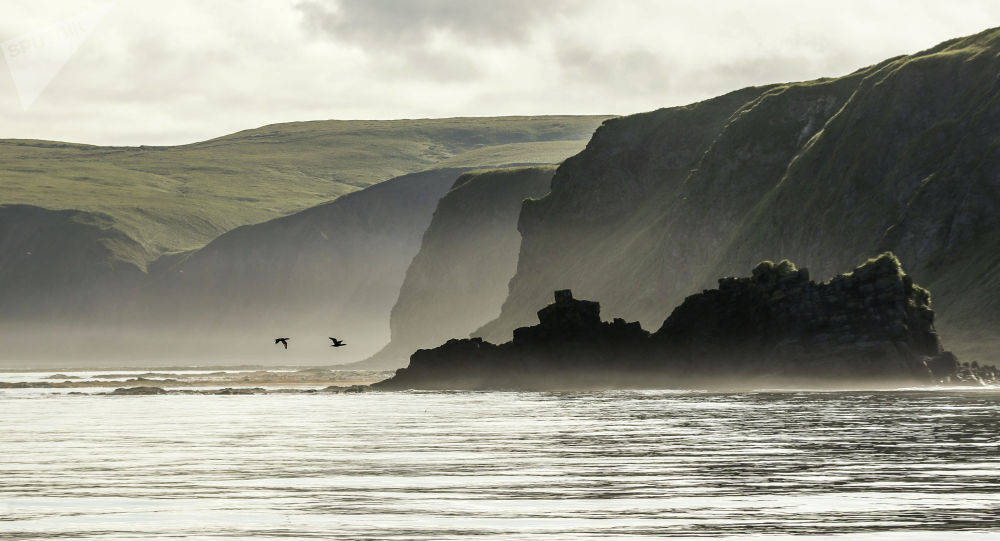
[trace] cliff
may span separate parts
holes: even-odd
[[[565,161],[554,174],[550,195],[524,204],[518,226],[523,238],[516,273],[499,317],[475,333],[490,340],[507,340],[514,328],[530,322],[532,311],[554,289],[569,286],[588,298],[600,298],[610,310],[649,325],[657,324],[662,307],[678,304],[687,292],[708,287],[715,276],[732,274],[764,258],[789,257],[826,276],[889,249],[901,255],[917,280],[939,291],[941,322],[949,336],[976,331],[982,339],[997,335],[1000,321],[1000,294],[997,288],[1000,209],[1000,99],[1000,29],[952,40],[921,53],[895,58],[838,78],[746,89],[703,102],[605,121],[583,152]]]
[[[389,344],[374,356],[351,366],[361,368],[397,368],[405,365],[410,354],[417,349],[434,346],[453,336],[467,335],[497,316],[507,293],[508,284],[515,271],[520,240],[516,224],[522,200],[544,196],[548,191],[554,165],[470,172],[461,176],[439,202],[421,242],[420,250],[409,265],[389,320],[391,338]]]
[[[934,315],[928,291],[914,284],[892,254],[884,254],[845,275],[839,275],[824,283],[811,282],[808,272],[786,261],[760,263],[749,277],[720,279],[718,288],[690,296],[672,312],[657,332],[651,336],[637,324],[618,319],[602,323],[597,302],[575,300],[567,289],[555,292],[555,302],[537,312],[539,324],[514,330],[512,341],[497,346],[480,338],[452,340],[435,349],[415,352],[408,367],[397,371],[396,376],[372,386],[378,389],[503,389],[632,388],[748,388],[788,384],[833,387],[909,384],[995,382],[1000,375],[996,368],[959,364],[953,354],[943,350],[933,326]]]
[[[460,173],[475,168],[557,162],[581,149],[602,117],[552,116],[368,121],[295,122],[262,127],[195,144],[172,147],[103,147],[46,141],[0,140],[0,203],[31,203],[0,207],[0,274],[0,342],[0,363],[24,365],[59,360],[81,363],[125,360],[131,363],[173,361],[335,362],[361,359],[386,343],[388,314],[436,203]],[[275,332],[310,333],[318,343],[310,351],[299,341],[294,355],[280,355],[257,342]],[[335,356],[322,344],[328,332],[353,336],[351,347]]]

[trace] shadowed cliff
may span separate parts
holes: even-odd
[[[523,238],[517,271],[499,318],[475,333],[492,340],[505,340],[514,328],[530,322],[533,311],[555,288],[570,287],[584,297],[599,298],[611,312],[654,325],[663,306],[677,304],[687,292],[708,286],[715,276],[731,274],[763,258],[789,257],[824,275],[855,265],[884,250],[896,251],[917,280],[939,291],[941,326],[948,335],[975,331],[992,337],[1000,319],[997,227],[1000,216],[1000,30],[949,41],[919,54],[892,59],[839,78],[746,89],[704,102],[605,121],[583,152],[565,161],[556,171],[549,196],[524,203],[518,226]]]
[[[397,368],[405,365],[410,354],[417,349],[436,345],[450,337],[466,335],[499,314],[499,309],[507,294],[508,283],[515,271],[520,237],[515,227],[522,200],[543,196],[548,192],[554,165],[471,172],[461,176],[438,204],[417,254],[408,269],[390,318],[391,339],[388,345],[371,358],[352,366],[363,368]]]

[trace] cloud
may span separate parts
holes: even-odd
[[[154,4],[132,0],[120,0],[27,111],[22,110],[12,76],[0,72],[0,137],[52,139],[103,144],[174,144],[191,142],[269,123],[332,118],[403,118],[529,114],[626,114],[705,99],[744,86],[839,75],[892,56],[920,51],[944,40],[1000,25],[1000,4],[994,0],[956,0],[949,3],[895,0],[881,2],[780,0],[700,2],[665,0],[610,2],[602,0],[354,0],[350,1],[292,0],[258,3],[249,10],[243,0],[177,0]],[[14,5],[0,21],[0,42],[29,33],[98,4],[104,0],[2,0]]]
[[[670,66],[661,56],[649,50],[637,49],[614,51],[600,51],[586,45],[578,44],[559,48],[555,54],[562,77],[570,84],[583,84],[589,86],[600,86],[627,92],[654,92],[662,94],[668,93],[670,85]]]
[[[394,80],[426,80],[445,83],[474,81],[484,76],[479,58],[485,49],[498,47],[524,49],[530,46],[531,36],[537,25],[547,23],[559,13],[570,12],[575,2],[568,0],[550,0],[544,3],[533,0],[503,0],[488,2],[461,0],[426,0],[418,2],[402,0],[342,0],[338,1],[305,0],[294,6],[302,16],[302,25],[311,36],[358,48],[366,54],[373,74]]]
[[[566,0],[497,0],[488,2],[472,0],[342,0],[338,1],[304,0],[295,6],[302,15],[305,27],[315,33],[342,42],[355,44],[384,51],[402,51],[411,47],[423,48],[441,34],[449,34],[464,43],[482,45],[520,45],[528,38],[535,24],[549,20],[560,14],[571,13],[577,2]]]

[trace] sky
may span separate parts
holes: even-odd
[[[694,102],[745,86],[840,75],[893,56],[921,51],[945,40],[1000,25],[1000,1],[762,1],[452,0],[275,0],[251,2],[240,0],[101,1],[81,0],[0,0],[0,63],[0,138],[46,139],[108,145],[161,145],[189,143],[276,122],[327,119],[375,119],[554,114],[627,114]]]

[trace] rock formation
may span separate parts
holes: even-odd
[[[570,290],[555,291],[555,302],[538,311],[538,325],[515,329],[511,341],[497,346],[480,338],[450,340],[439,348],[414,352],[409,367],[399,370],[394,377],[372,386],[377,389],[427,388],[500,389],[546,389],[624,387],[749,387],[762,385],[859,386],[920,383],[996,381],[1000,373],[994,367],[960,366],[954,355],[943,350],[934,328],[929,292],[914,284],[891,253],[870,260],[850,273],[820,284],[809,279],[809,272],[787,261],[759,263],[749,277],[720,279],[718,288],[690,296],[672,312],[657,332],[651,335],[636,322],[601,322],[599,303],[573,299]]]

